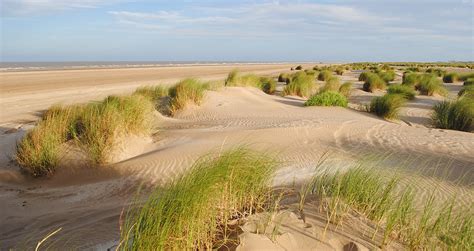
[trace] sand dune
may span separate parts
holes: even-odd
[[[19,174],[18,170],[9,160],[14,150],[14,143],[21,135],[23,130],[6,133],[6,126],[0,137],[0,142],[6,154],[1,158],[0,175],[0,223],[0,244],[5,247],[34,242],[49,231],[63,227],[56,245],[69,245],[80,248],[110,247],[119,236],[119,216],[123,208],[134,194],[135,189],[140,182],[157,184],[168,181],[191,166],[198,157],[210,152],[245,144],[252,148],[266,151],[275,156],[281,164],[274,181],[275,185],[288,184],[308,177],[323,154],[329,151],[331,158],[339,163],[356,159],[368,153],[392,153],[392,163],[395,167],[408,158],[414,161],[404,163],[406,168],[416,172],[424,166],[428,170],[434,162],[449,163],[450,174],[454,179],[467,173],[472,176],[474,145],[474,134],[470,133],[429,128],[425,120],[428,111],[420,112],[434,102],[432,98],[421,97],[410,103],[401,118],[409,122],[388,122],[370,114],[352,109],[329,107],[303,107],[304,100],[298,97],[268,95],[254,88],[228,87],[215,91],[208,91],[202,105],[184,110],[172,118],[158,115],[157,122],[159,132],[138,151],[128,151],[128,156],[122,161],[104,169],[85,168],[79,169],[66,168],[50,179],[31,180]],[[51,90],[35,94],[26,94],[35,91],[37,87],[12,88],[2,95],[2,107],[8,110],[2,112],[2,122],[27,118],[30,109],[38,110],[60,101],[68,100],[72,102],[94,99],[107,93],[111,90],[115,92],[127,91],[145,82],[132,79],[128,83],[113,85],[104,80],[102,88],[88,83],[83,91],[76,86],[54,89],[53,83],[43,83]],[[441,181],[433,177],[427,177],[419,186],[420,195],[427,194],[433,184],[438,187],[441,195],[459,194],[466,203],[474,201],[473,195],[464,187]],[[350,243],[351,238],[342,238],[334,232],[334,241],[313,243],[315,248],[341,248]],[[368,94],[358,89],[356,84],[350,106],[355,108],[377,94]],[[207,69],[204,78],[221,78],[229,69],[222,67],[218,69]],[[290,238],[283,243],[293,243],[302,237],[287,229],[288,234],[280,238]],[[260,238],[249,233],[244,245],[239,250],[245,250],[255,244],[251,238]],[[277,72],[274,65],[253,70],[263,73]],[[358,240],[360,247],[373,248],[367,240]],[[289,225],[301,223],[291,216]],[[343,79],[353,79],[355,74],[343,75]],[[91,80],[96,71],[91,71],[88,76]],[[80,91],[75,98],[68,96]],[[468,177],[468,182],[472,182],[474,177]],[[196,70],[191,75],[201,74]],[[312,224],[319,229],[316,221]]]

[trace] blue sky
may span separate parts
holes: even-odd
[[[473,0],[426,0],[294,1],[176,1],[128,0],[1,0],[1,45],[2,61],[84,61],[149,60],[284,61],[427,61],[474,60],[473,15]]]

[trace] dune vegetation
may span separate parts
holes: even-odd
[[[387,83],[394,80],[396,75],[395,72],[396,71],[390,70],[386,71],[378,71],[377,73],[381,79],[382,79]]]
[[[420,74],[412,72],[406,72],[403,74],[402,85],[410,86],[415,87],[419,84],[419,83],[421,76]]]
[[[336,106],[347,107],[348,103],[347,98],[343,95],[340,93],[336,91],[327,90],[323,92],[321,92],[310,97],[304,104],[306,106]]]
[[[335,69],[335,73],[338,75],[343,75],[344,71],[345,72],[344,68],[340,67],[339,67]]]
[[[437,104],[433,108],[433,113],[432,117],[435,127],[443,129],[450,129],[464,131],[470,131],[473,125],[474,119],[474,99],[464,96],[454,101],[443,101]]]
[[[230,221],[264,210],[270,197],[270,190],[269,183],[276,165],[267,155],[242,148],[238,148],[212,156],[207,156],[197,161],[186,174],[169,183],[165,186],[157,188],[148,198],[143,206],[129,212],[126,216],[122,229],[120,250],[185,250],[189,249],[204,250],[218,249],[224,245],[233,231]]]
[[[403,96],[407,99],[412,100],[415,98],[416,94],[415,90],[412,86],[406,85],[400,85],[396,84],[394,85],[390,85],[387,90],[387,93],[390,94],[399,94]]]
[[[317,79],[321,81],[325,81],[331,78],[332,76],[332,72],[328,70],[323,70],[318,74]]]
[[[302,71],[293,75],[291,80],[289,84],[285,86],[284,90],[283,91],[283,95],[295,95],[303,97],[308,97],[313,93],[315,88],[316,88],[316,85],[312,76],[311,75],[307,75],[304,71]]]
[[[397,119],[399,110],[406,102],[406,100],[403,95],[397,94],[385,94],[384,96],[378,97],[373,98],[371,102],[369,107],[369,111],[376,114],[377,116],[382,117],[386,119]]]
[[[474,99],[474,85],[466,85],[458,92],[458,96],[460,97],[464,97]]]
[[[369,92],[373,92],[376,90],[385,90],[386,86],[386,84],[384,80],[377,74],[373,73],[368,73],[364,82],[363,86],[363,90]]]
[[[279,74],[278,78],[278,82],[285,82],[287,84],[290,82],[291,76],[289,73],[282,73],[280,74]]]
[[[131,134],[146,134],[150,127],[150,121],[154,107],[152,100],[140,95],[132,95],[130,96],[110,96],[100,102],[94,102],[86,105],[60,106],[53,107],[47,111],[35,128],[27,133],[20,141],[17,146],[16,160],[23,170],[34,176],[43,176],[52,174],[57,167],[61,156],[62,145],[67,141],[71,140],[86,153],[88,158],[92,164],[103,164],[107,162],[110,153],[118,137]]]
[[[443,82],[448,83],[453,83],[457,81],[458,81],[459,77],[459,74],[458,74],[454,72],[450,72],[452,73],[448,73],[443,76]]]
[[[348,81],[346,82],[340,86],[339,90],[339,94],[340,93],[346,97],[349,97],[350,95],[350,94],[352,87],[353,83]]]
[[[17,144],[16,159],[22,170],[36,177],[50,175],[54,173],[64,153],[64,144],[70,142],[84,152],[91,165],[100,165],[107,164],[118,139],[128,135],[146,135],[150,132],[153,113],[158,108],[160,99],[169,96],[169,102],[167,109],[173,114],[182,109],[189,103],[199,104],[204,96],[204,91],[209,88],[209,84],[195,79],[185,79],[170,88],[155,86],[147,86],[138,88],[132,95],[118,96],[109,96],[102,101],[79,105],[59,106],[53,106],[46,112],[36,126],[25,135]]]
[[[435,76],[431,74],[425,74],[420,77],[419,83],[414,87],[421,93],[419,94],[431,96],[436,95],[446,96],[448,92],[446,88],[443,85],[442,81]]]
[[[309,192],[318,198],[321,209],[327,212],[327,224],[337,224],[350,215],[360,215],[369,219],[376,227],[376,232],[380,231],[383,237],[379,244],[382,248],[394,240],[401,242],[410,250],[442,248],[444,250],[471,250],[474,242],[472,231],[474,220],[472,210],[469,206],[455,209],[458,203],[454,198],[440,199],[435,198],[434,193],[427,198],[421,200],[416,194],[415,189],[408,180],[408,176],[364,163],[359,163],[346,171],[333,171],[328,168],[314,175],[309,182]]]
[[[225,86],[249,86],[257,88],[263,91],[268,94],[272,94],[275,92],[276,84],[275,80],[269,77],[263,77],[253,74],[246,74],[244,75],[240,74],[238,70],[234,70],[229,73],[227,78],[225,82]]]
[[[320,90],[320,92],[329,91],[335,91],[335,92],[339,91],[340,86],[341,86],[340,82],[338,78],[334,76],[330,77],[332,78],[327,79],[325,84]]]
[[[474,78],[469,78],[465,80],[463,84],[464,86],[473,85],[474,85]]]

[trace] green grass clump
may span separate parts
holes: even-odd
[[[301,70],[304,68],[300,65],[299,64],[296,68],[295,66],[295,70]]]
[[[250,74],[242,75],[236,70],[232,70],[234,71],[230,72],[225,82],[226,87],[227,86],[248,86],[255,87],[260,89],[268,94],[273,94],[276,88],[276,84],[274,80],[272,78],[266,77],[261,77],[254,74]]]
[[[344,68],[336,68],[335,73],[338,75],[343,75],[344,71]]]
[[[331,71],[327,70],[324,70],[319,73],[317,78],[321,81],[325,81],[332,77],[332,75]]]
[[[315,84],[312,76],[306,74],[306,73],[302,72],[298,72],[298,73],[294,75],[292,79],[288,85],[286,85],[283,91],[283,95],[295,95],[303,97],[307,97],[311,95],[313,93],[315,86]]]
[[[373,92],[376,90],[383,90],[386,88],[386,84],[384,80],[379,77],[380,76],[374,73],[370,73],[368,74],[363,86],[363,90],[369,92]]]
[[[268,94],[274,94],[276,89],[276,83],[274,79],[269,77],[260,77],[260,87],[262,90],[263,91]]]
[[[339,91],[340,93],[346,97],[349,97],[350,96],[350,92],[352,88],[353,83],[351,82],[346,82],[340,86]]]
[[[386,119],[394,119],[398,118],[398,112],[401,107],[406,103],[406,99],[402,95],[396,94],[387,94],[383,96],[373,98],[370,104],[369,111],[376,114],[377,116],[382,117]]]
[[[466,85],[458,92],[458,96],[461,97],[469,98],[474,99],[474,85]]]
[[[407,99],[412,100],[415,98],[416,94],[416,93],[413,87],[406,85],[392,85],[388,87],[387,92],[387,93],[392,94],[399,94],[403,96]]]
[[[304,105],[307,106],[336,106],[347,107],[348,102],[346,97],[343,95],[337,92],[333,91],[325,91],[318,94],[312,96],[306,101]]]
[[[159,85],[155,85],[157,86],[145,86],[137,88],[133,94],[137,95],[141,95],[150,98],[152,101],[157,102],[160,98],[165,97],[169,95],[169,89],[166,87]]]
[[[275,168],[275,163],[266,155],[241,148],[233,150],[222,153],[215,157],[208,157],[198,160],[191,168],[189,172],[162,188],[157,188],[155,192],[150,195],[142,207],[128,213],[125,219],[125,223],[122,229],[120,250],[206,250],[217,249],[225,244],[218,241],[228,238],[231,232],[228,221],[260,211],[269,197],[269,181]]]
[[[418,85],[421,78],[421,75],[417,73],[411,72],[406,72],[403,74],[402,85],[405,85],[415,87]]]
[[[469,131],[472,126],[474,119],[474,100],[469,98],[461,98],[454,101],[443,101],[437,104],[433,108],[433,115],[432,117],[434,125],[438,128],[445,129],[450,129],[464,131]]]
[[[339,91],[339,89],[341,85],[339,79],[336,77],[334,76],[325,81],[327,82],[325,84],[321,89],[320,92],[330,91],[334,91],[335,92]]]
[[[443,78],[443,82],[448,83],[453,83],[457,81],[458,81],[459,77],[459,74],[454,72],[449,73],[445,74]]]
[[[359,76],[358,80],[361,81],[366,81],[369,74],[371,74],[371,72],[362,72]]]
[[[88,104],[83,109],[82,113],[73,125],[74,129],[74,138],[79,142],[79,146],[87,153],[88,157],[92,163],[101,165],[109,161],[109,156],[115,145],[116,141],[119,137],[132,134],[139,135],[148,133],[151,127],[150,120],[150,116],[154,110],[154,104],[144,96],[136,95],[131,96],[110,96],[101,102]]]
[[[209,84],[205,82],[202,82],[196,79],[190,79],[186,79],[181,81],[174,86],[170,88],[169,93],[171,98],[170,107],[171,114],[173,114],[180,110],[184,109],[189,103],[193,103],[199,105],[203,99],[205,90],[209,89]]]
[[[438,249],[445,250],[472,250],[474,244],[473,225],[474,221],[472,209],[468,207],[454,209],[458,202],[454,199],[436,199],[433,195],[425,199],[415,200],[416,196],[414,188],[407,182],[401,182],[405,179],[410,180],[406,176],[362,163],[343,171],[332,171],[328,168],[318,173],[312,177],[309,187],[312,194],[316,195],[322,210],[326,212],[328,224],[333,223],[338,224],[347,215],[355,215],[364,216],[373,222],[376,228],[374,236],[378,230],[384,235],[379,244],[382,249],[394,238],[412,250]]]
[[[465,80],[463,84],[464,86],[473,85],[474,85],[474,78],[469,78]]]
[[[306,69],[305,72],[307,75],[310,75],[314,77],[315,76],[318,74],[319,74],[319,72],[311,69]]]
[[[393,71],[381,71],[377,73],[380,77],[381,78],[386,82],[388,83],[389,82],[394,80],[395,78],[395,72]]]
[[[459,76],[459,80],[464,81],[468,80],[466,79],[474,78],[474,73],[470,72],[472,73],[468,73],[462,74]]]
[[[446,73],[446,71],[438,68],[430,68],[425,71],[428,73],[430,73],[436,75],[438,77],[443,77]]]
[[[53,174],[57,167],[62,153],[63,144],[72,139],[86,154],[90,161],[94,164],[102,164],[106,163],[118,137],[130,134],[142,134],[147,133],[150,127],[150,119],[154,108],[154,104],[149,97],[138,95],[120,97],[111,96],[100,102],[96,102],[85,105],[61,106],[53,107],[46,112],[42,119],[35,128],[27,133],[20,141],[17,146],[16,160],[23,170],[34,176],[43,176]]]
[[[419,90],[420,94],[425,95],[432,96],[435,94],[437,94],[442,96],[446,96],[448,93],[447,89],[444,87],[442,81],[440,80],[435,76],[431,74],[426,74],[422,75],[417,86],[414,87],[418,90]]]
[[[36,177],[50,175],[56,170],[60,157],[60,152],[62,144],[72,137],[71,132],[73,129],[71,125],[76,119],[81,112],[81,108],[77,106],[69,106],[65,107],[59,106],[52,106],[43,116],[35,128],[30,131],[21,139],[17,145],[16,160],[22,170]]]
[[[278,77],[278,82],[285,82],[287,85],[290,81],[291,77],[289,73],[281,73]]]

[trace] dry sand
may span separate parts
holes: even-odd
[[[396,166],[403,162],[407,169],[419,171],[421,167],[429,171],[437,162],[440,170],[444,166],[450,174],[442,176],[451,180],[466,173],[468,183],[472,185],[474,161],[474,134],[470,133],[429,128],[429,108],[438,98],[418,97],[403,111],[403,121],[389,122],[358,110],[332,107],[303,107],[304,100],[298,97],[283,97],[268,95],[254,88],[230,87],[208,92],[202,106],[188,108],[173,118],[158,115],[157,122],[160,131],[149,141],[136,140],[140,149],[133,147],[121,151],[129,157],[106,168],[65,168],[49,179],[30,179],[20,174],[17,167],[9,160],[14,152],[14,143],[29,125],[24,125],[17,131],[10,128],[19,126],[19,120],[35,118],[29,114],[59,101],[72,102],[95,99],[111,93],[127,91],[144,83],[151,73],[142,79],[122,79],[119,74],[101,73],[100,86],[75,80],[74,84],[59,87],[53,78],[57,73],[63,81],[73,80],[76,71],[51,73],[18,73],[17,80],[45,74],[44,79],[38,81],[46,90],[34,86],[18,88],[5,84],[2,77],[2,121],[4,125],[0,139],[3,154],[0,158],[0,244],[2,248],[34,243],[51,231],[63,227],[54,240],[59,247],[67,247],[103,249],[113,246],[119,235],[119,215],[133,196],[139,183],[156,184],[168,181],[188,168],[201,155],[242,144],[274,154],[281,164],[274,180],[274,185],[289,184],[308,177],[323,154],[329,150],[331,160],[335,167],[360,158],[363,154],[391,152],[391,157],[387,159],[387,165]],[[310,220],[311,227],[306,226],[288,212],[284,212],[285,218],[279,241],[273,243],[268,235],[254,235],[251,225],[247,225],[240,250],[259,248],[296,250],[323,249],[341,249],[353,242],[361,248],[374,248],[370,241],[359,238],[357,233],[360,229],[330,232],[325,240],[321,238],[320,219],[316,216]],[[466,203],[472,203],[474,197],[468,187],[454,186],[448,181],[428,177],[417,185],[420,196],[425,196],[436,186],[438,196],[446,198],[455,193]],[[222,79],[231,68],[212,69],[191,67],[177,70],[169,69],[160,70],[162,78],[170,81],[189,76],[201,76],[207,79]],[[350,106],[356,108],[372,97],[383,93],[369,94],[357,89],[362,83],[356,83]],[[272,73],[288,69],[288,66],[274,65],[245,69],[261,73]],[[356,73],[348,73],[341,77],[345,80],[354,80]],[[97,71],[87,70],[86,79],[93,78]],[[460,84],[454,84],[450,86],[452,96]],[[157,78],[148,80],[155,83],[165,81]],[[306,249],[299,246],[301,242],[309,243]],[[115,78],[115,84],[105,76]],[[4,86],[8,87],[9,92],[4,92]],[[75,93],[79,93],[73,98],[69,97]]]

